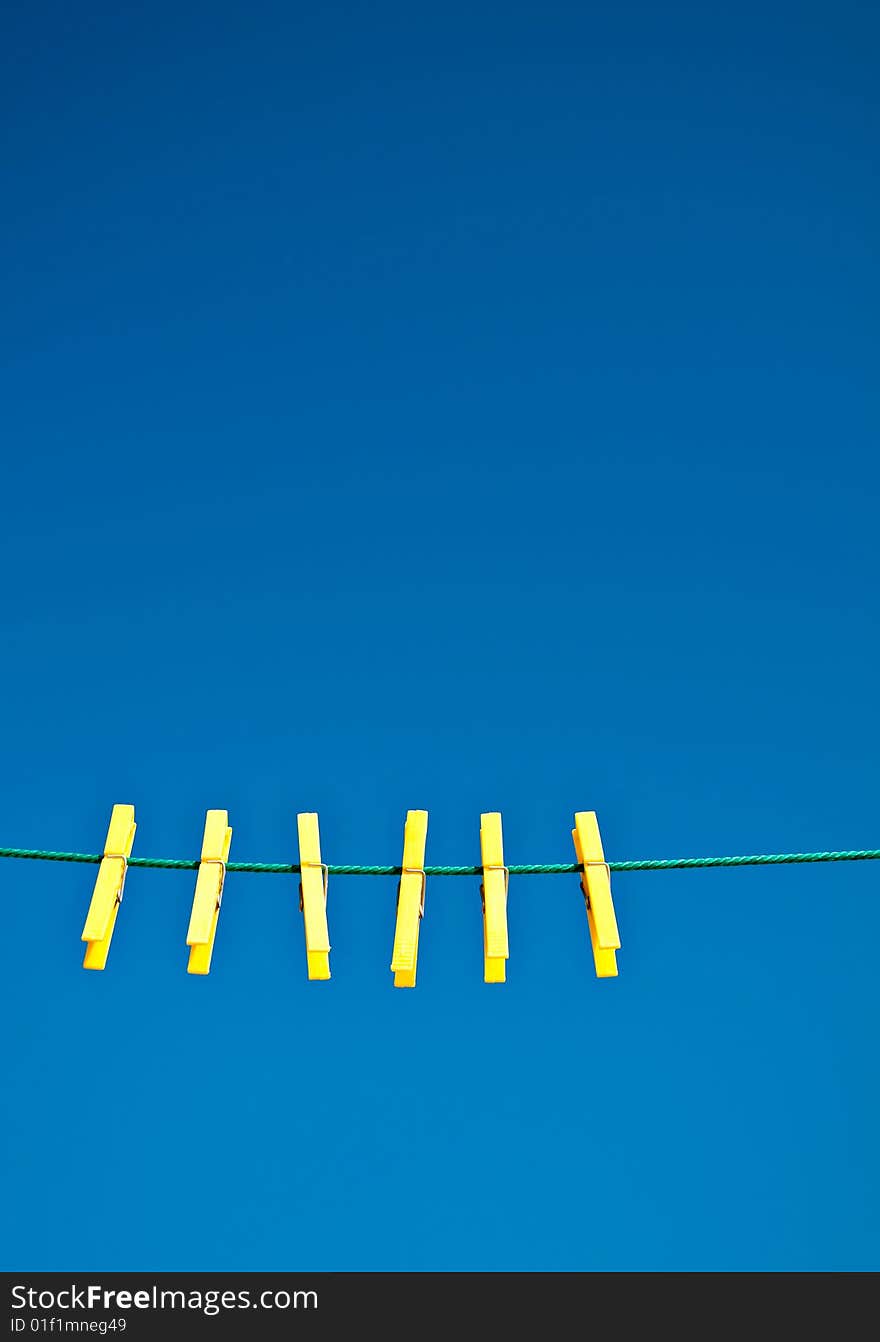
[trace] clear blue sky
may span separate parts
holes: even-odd
[[[866,4],[228,4],[76,5],[37,2],[11,5],[4,17],[2,630],[0,844],[96,851],[116,800],[137,806],[136,856],[196,857],[207,807],[228,807],[237,860],[296,861],[295,812],[317,809],[329,861],[398,863],[406,808],[429,809],[428,861],[477,863],[480,810],[502,810],[509,861],[570,861],[573,810],[596,808],[611,859],[879,846],[877,680],[877,9]],[[512,880],[508,985],[483,986],[478,881],[431,880],[415,992],[392,989],[395,880],[334,879],[329,890],[333,981],[309,984],[293,877],[229,876],[210,977],[185,974],[192,874],[132,871],[106,973],[83,972],[81,934],[94,868],[0,862],[7,953],[3,989],[7,1221],[0,1254],[4,1269],[843,1269],[880,1267],[877,1037],[880,864],[617,876],[620,978],[596,981],[576,877]]]

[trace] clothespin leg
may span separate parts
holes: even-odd
[[[481,890],[482,900],[484,955],[484,983],[504,983],[506,979],[506,964],[509,953],[507,919],[507,895],[508,873],[504,863],[501,813],[483,813],[481,817],[480,837],[483,878]]]
[[[618,976],[616,952],[620,947],[620,939],[611,892],[610,873],[606,862],[595,812],[581,812],[575,814],[575,827],[572,832],[577,859],[584,868],[581,878],[581,885],[585,898],[589,932],[597,977],[606,978]]]
[[[100,863],[90,904],[81,938],[88,943],[83,960],[83,968],[101,970],[105,968],[124,888],[128,859],[131,853],[136,829],[133,806],[117,804],[113,807],[102,859]]]
[[[415,988],[416,978],[420,924],[424,909],[425,883],[424,863],[428,818],[427,811],[408,811],[405,826],[402,871],[398,892],[397,915],[391,969],[394,974],[394,986],[402,988]]]
[[[113,903],[106,920],[104,935],[100,939],[88,940],[82,966],[87,969],[98,970],[105,969],[113,934],[116,924],[120,903],[114,896]]]
[[[616,958],[616,950],[612,948],[603,948],[598,943],[595,922],[592,915],[592,911],[588,908],[587,915],[596,975],[599,978],[618,977],[618,970]]]
[[[303,913],[307,961],[308,980],[329,980],[331,976],[329,960],[330,945],[327,917],[327,868],[321,858],[318,818],[317,813],[299,813],[297,819],[301,875],[300,890],[300,907]]]
[[[484,982],[488,984],[493,983],[506,983],[506,959],[502,957],[496,957],[490,956],[484,949]]]
[[[207,975],[210,969],[219,915],[219,907],[215,906],[208,925],[206,941],[190,945],[187,969],[188,974]]]
[[[397,921],[391,968],[394,973],[394,986],[401,988],[414,988],[416,984],[419,926],[421,914],[422,880],[412,872],[402,875],[399,893]]]
[[[189,950],[187,973],[206,976],[210,969],[224,885],[227,859],[231,843],[232,830],[228,825],[228,813],[224,810],[209,810],[207,814],[201,856],[189,926],[186,939]]]

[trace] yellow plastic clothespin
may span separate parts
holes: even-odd
[[[232,834],[226,810],[209,810],[207,814],[195,892],[186,942],[190,949],[187,973],[206,975],[210,968]]]
[[[328,881],[328,867],[321,861],[318,815],[314,813],[298,813],[297,820],[301,876],[300,887],[300,906],[304,919],[308,974],[309,980],[329,980],[331,976],[329,964],[330,943],[326,910]]]
[[[128,862],[132,849],[136,828],[133,805],[113,805],[107,837],[81,939],[88,943],[82,966],[87,969],[104,970],[122,897]]]
[[[502,818],[500,813],[486,813],[481,815],[480,843],[483,878],[481,889],[484,936],[484,982],[489,983],[503,983],[506,979],[506,961],[509,955],[507,917],[507,901],[509,874],[503,856]]]
[[[428,818],[428,811],[408,811],[405,826],[402,872],[398,889],[397,915],[391,969],[395,973],[394,987],[415,987],[420,923],[424,913],[426,880],[424,865]]]
[[[575,814],[575,827],[572,833],[578,863],[584,866],[581,882],[586,902],[586,908],[597,978],[617,976],[616,950],[620,948],[620,940],[611,893],[610,869],[605,859],[596,813],[589,811]]]

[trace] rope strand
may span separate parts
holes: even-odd
[[[607,863],[611,871],[624,872],[853,861],[880,859],[880,849],[762,855],[613,861]],[[0,848],[0,857],[97,865],[101,862],[103,854],[66,853],[32,849]],[[328,874],[334,876],[399,876],[403,872],[399,866],[341,865],[328,864]],[[510,864],[508,870],[511,875],[576,874],[584,870],[581,864],[555,863],[551,864]],[[227,872],[282,874],[299,874],[300,864],[227,862]],[[128,866],[180,870],[197,870],[200,861],[150,858],[130,858]],[[483,874],[482,866],[425,866],[426,876],[478,876]]]

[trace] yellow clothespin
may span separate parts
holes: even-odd
[[[396,987],[415,987],[420,923],[424,910],[426,880],[424,865],[428,818],[428,811],[408,811],[405,826],[402,872],[398,889],[397,915],[391,969],[395,975],[394,983]]]
[[[597,977],[612,977],[618,974],[615,951],[620,948],[620,940],[611,893],[610,869],[605,859],[596,813],[590,811],[575,813],[575,828],[572,832],[577,859],[584,867],[581,884],[585,897],[588,922]]]
[[[300,905],[304,918],[308,973],[309,980],[329,980],[331,976],[329,964],[330,945],[326,910],[328,879],[328,867],[321,861],[318,815],[314,813],[298,813],[297,820],[301,875],[300,888]]]
[[[101,970],[105,967],[123,891],[128,862],[132,849],[136,828],[133,805],[113,805],[107,837],[81,939],[88,943],[83,962],[83,968]]]
[[[481,889],[484,935],[484,982],[489,983],[503,983],[506,979],[506,961],[509,955],[507,917],[507,901],[509,874],[503,856],[502,819],[500,813],[481,814],[480,842],[483,877]]]
[[[187,944],[190,948],[187,973],[207,975],[210,968],[232,834],[226,810],[209,810],[207,814],[195,892],[187,936]]]

